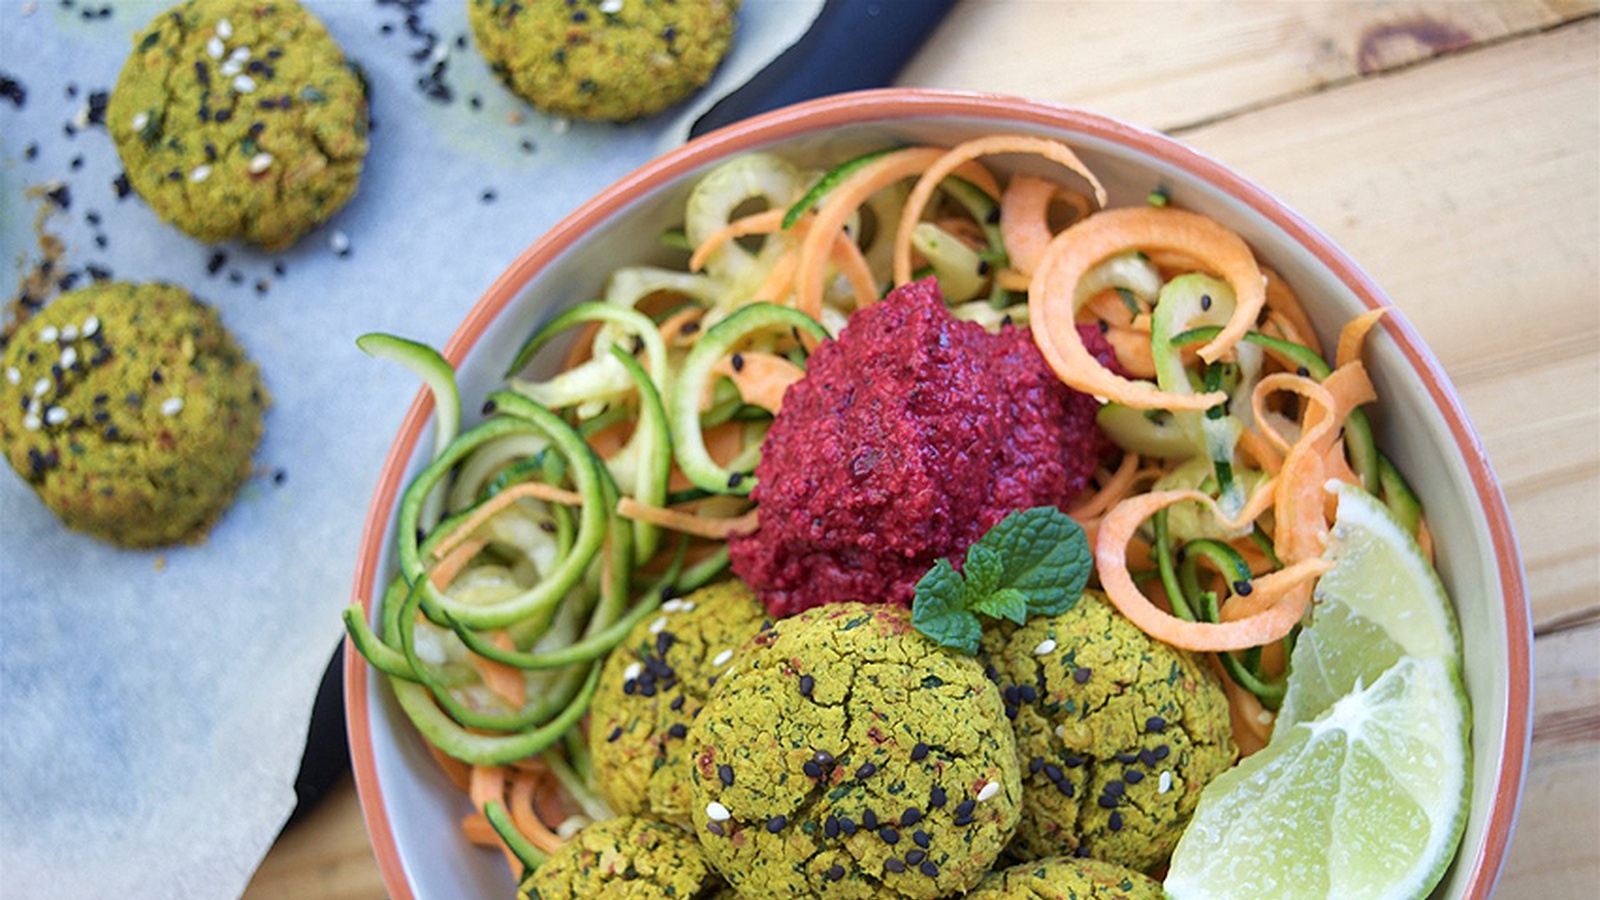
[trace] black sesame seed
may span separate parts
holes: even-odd
[[[776,834],[784,828],[787,824],[787,820],[784,815],[780,814],[772,817],[766,822],[766,830],[770,833]]]
[[[855,834],[857,830],[857,826],[854,821],[847,817],[839,817],[838,824],[841,831],[844,835],[849,836]]]
[[[864,779],[873,775],[876,771],[876,766],[871,762],[865,762],[856,770],[855,777],[858,779]]]
[[[618,726],[611,731],[607,738],[607,742],[614,742],[619,739],[623,732],[622,728]]]
[[[1166,726],[1166,722],[1161,716],[1150,716],[1145,723],[1146,730],[1152,733],[1162,733]]]
[[[824,773],[822,767],[813,760],[807,760],[802,767],[804,774],[809,777],[814,779],[822,777]]]
[[[274,471],[272,478],[274,485],[281,486],[287,481],[287,474],[286,470],[281,468]]]
[[[942,808],[946,802],[946,794],[944,788],[935,786],[930,792],[928,804],[929,808]]]
[[[1103,789],[1105,794],[1112,797],[1122,797],[1125,793],[1125,785],[1120,780],[1112,780],[1105,785]]]
[[[731,765],[723,764],[718,766],[718,778],[724,786],[732,786],[734,779],[734,774]]]
[[[687,735],[687,726],[683,723],[675,723],[668,728],[668,735],[675,739],[684,739]]]
[[[1037,690],[1031,685],[1023,685],[1018,688],[1018,693],[1020,698],[1023,703],[1028,704],[1034,703],[1038,698]]]
[[[975,800],[969,798],[962,801],[956,806],[955,811],[958,816],[966,816],[971,814],[974,810],[976,805]]]
[[[669,708],[674,711],[680,711],[683,709],[685,702],[685,697],[681,694],[669,704]]]
[[[1079,667],[1074,669],[1073,676],[1073,680],[1078,684],[1083,684],[1087,682],[1091,676],[1091,671],[1089,668]]]
[[[900,835],[894,828],[888,827],[882,827],[878,832],[880,839],[891,846],[897,844],[900,839]]]
[[[1043,771],[1048,780],[1054,783],[1062,781],[1065,776],[1062,770],[1058,767],[1052,764],[1043,766]]]
[[[918,823],[921,819],[921,811],[914,807],[908,807],[902,814],[900,818],[900,823],[902,827],[911,827]]]
[[[1209,310],[1212,305],[1212,297],[1208,294],[1202,294],[1200,301],[1201,310]]]
[[[655,696],[657,692],[657,688],[653,681],[649,683],[641,684],[639,691],[642,696],[647,697],[651,697]]]
[[[66,184],[61,184],[45,192],[45,197],[55,205],[63,210],[69,209],[71,204],[71,196],[70,189]]]
[[[1170,748],[1166,745],[1160,745],[1153,749],[1153,758],[1158,761],[1166,759],[1170,753]]]
[[[825,819],[823,828],[825,836],[829,838],[836,838],[840,830],[840,825],[837,817],[830,815]]]
[[[1234,582],[1233,587],[1234,592],[1240,596],[1248,596],[1253,590],[1253,586],[1251,582],[1247,580],[1239,580]]]
[[[480,201],[486,204],[494,202],[497,197],[497,193],[492,189],[485,189],[480,195]]]
[[[1102,794],[1097,798],[1097,802],[1100,807],[1106,809],[1115,809],[1119,802],[1117,797],[1105,794]]]
[[[869,808],[862,815],[861,825],[865,830],[872,831],[878,828],[878,820],[875,811]]]
[[[827,871],[826,877],[829,881],[834,882],[840,881],[844,878],[846,873],[844,868],[838,864],[833,864]]]
[[[798,686],[800,693],[804,696],[811,697],[814,689],[814,677],[808,673],[799,678]]]
[[[834,765],[834,757],[826,751],[819,750],[814,753],[813,758],[820,766],[826,767]]]
[[[929,847],[931,842],[931,837],[924,831],[918,830],[912,833],[912,840],[917,846],[925,849]]]
[[[929,751],[928,745],[923,742],[919,742],[912,747],[911,756],[912,761],[920,761],[926,757]]]
[[[637,682],[634,680],[628,680],[624,682],[623,687],[624,694],[630,696],[636,693],[638,688]]]
[[[69,162],[69,168],[74,171],[79,170],[84,166],[84,157],[81,155],[77,155]]]
[[[206,264],[206,270],[208,274],[214,276],[223,268],[227,260],[226,254],[220,251],[216,251],[210,256]]]
[[[125,171],[120,173],[113,181],[113,186],[116,197],[120,200],[125,198],[130,195],[132,190],[131,184]]]
[[[1005,713],[1008,719],[1013,720],[1017,717],[1019,709],[1016,705],[1008,705],[1005,706]]]
[[[708,832],[719,837],[726,835],[724,829],[720,822],[708,822],[707,827]]]
[[[923,850],[912,850],[907,853],[905,857],[906,863],[910,865],[916,865],[927,859],[927,853]]]
[[[1297,367],[1296,372],[1300,377],[1307,377],[1311,374],[1307,367],[1302,365]]]
[[[1008,685],[1003,689],[1002,694],[1005,703],[1010,706],[1015,706],[1019,705],[1020,697],[1019,688],[1015,685]]]
[[[892,857],[885,861],[884,869],[892,873],[899,874],[906,871],[906,866],[900,859]]]
[[[1035,757],[1029,761],[1029,772],[1036,774],[1038,773],[1045,767],[1045,763],[1042,757]]]
[[[1115,760],[1120,763],[1127,765],[1131,764],[1137,761],[1138,757],[1134,754],[1126,752],[1115,754]]]
[[[1108,827],[1110,831],[1117,832],[1121,830],[1123,826],[1123,819],[1119,811],[1113,811],[1110,815],[1108,821]]]
[[[989,261],[980,259],[977,266],[977,273],[981,276],[987,276],[991,270],[991,265]]]
[[[744,360],[742,354],[734,353],[731,357],[731,365],[735,372],[742,372],[744,365]]]
[[[743,473],[737,472],[732,472],[728,478],[728,484],[729,488],[737,488],[742,481],[743,477]]]
[[[1138,784],[1145,777],[1143,773],[1136,769],[1129,769],[1124,771],[1122,780],[1128,784]]]
[[[937,877],[939,870],[937,866],[931,861],[925,860],[919,865],[919,871],[927,877],[932,878]]]
[[[1074,796],[1075,790],[1073,784],[1068,780],[1064,779],[1059,781],[1055,782],[1055,786],[1058,792],[1068,797]]]
[[[39,152],[39,148],[37,143],[29,143],[25,149],[23,155],[26,160],[31,161],[36,159]]]
[[[1155,754],[1150,749],[1142,749],[1138,755],[1138,761],[1147,766],[1153,766],[1157,761]]]

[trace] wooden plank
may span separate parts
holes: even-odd
[[[352,778],[341,779],[306,817],[285,831],[265,858],[242,896],[242,900],[273,900],[290,897],[312,900],[339,898],[343,900],[385,900],[388,896],[369,844],[362,814]]]
[[[1410,319],[1461,387],[1464,402],[1504,482],[1526,559],[1536,621],[1549,623],[1600,609],[1600,329],[1600,76],[1594,63],[1600,22],[1590,19],[1508,43],[1476,50],[1190,131],[1182,137],[1260,182],[1324,230],[1379,282]]]
[[[1391,70],[1439,55],[1541,29],[1597,12],[1597,0],[1501,0],[1467,3],[1446,0],[1344,3],[1258,2],[1074,2],[1070,0],[972,0],[956,7],[900,78],[901,84],[1002,92],[1082,106],[1163,130],[1188,126],[1241,110],[1323,89],[1368,74]]]
[[[1595,776],[1600,770],[1600,624],[1541,637],[1535,645],[1536,699],[1531,760],[1516,833],[1497,895],[1510,898],[1594,897],[1600,890],[1600,782]]]

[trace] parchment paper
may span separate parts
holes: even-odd
[[[366,172],[354,202],[288,252],[269,255],[240,246],[207,247],[162,224],[136,196],[118,200],[112,182],[122,169],[106,130],[90,123],[89,96],[112,87],[135,32],[168,4],[122,0],[0,0],[0,70],[27,90],[22,107],[0,98],[0,265],[7,266],[6,297],[35,245],[33,187],[63,181],[72,201],[46,225],[66,242],[66,268],[100,267],[119,279],[175,281],[214,305],[260,365],[274,401],[257,459],[260,470],[204,544],[158,552],[127,552],[66,530],[13,473],[0,471],[0,897],[227,897],[239,894],[293,807],[293,784],[316,684],[342,632],[337,614],[347,602],[360,524],[387,445],[418,385],[404,370],[361,355],[353,341],[365,331],[388,330],[440,346],[483,290],[522,248],[598,189],[682,139],[697,113],[752,75],[800,36],[819,10],[821,0],[744,0],[735,46],[712,85],[686,107],[626,126],[564,122],[532,112],[495,82],[468,39],[464,1],[305,0],[369,77],[375,126]],[[420,83],[441,61],[452,103],[429,99]]]

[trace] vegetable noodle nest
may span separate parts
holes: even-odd
[[[1006,861],[1090,856],[1127,866],[1094,879],[1131,886],[1162,867],[1204,781],[1265,744],[1284,693],[1289,649],[1310,608],[1334,509],[1327,482],[1355,484],[1379,499],[1431,556],[1431,539],[1415,495],[1377,445],[1362,407],[1377,399],[1360,352],[1382,309],[1347,322],[1328,355],[1295,293],[1237,234],[1151,184],[1145,204],[1108,208],[1107,191],[1067,144],[1049,138],[996,134],[955,145],[881,148],[815,170],[766,152],[730,158],[697,181],[654,255],[677,263],[618,267],[595,299],[558,313],[527,336],[478,420],[464,426],[453,370],[435,350],[384,334],[361,339],[367,352],[406,364],[427,381],[439,409],[433,457],[402,494],[395,527],[398,568],[372,625],[358,606],[344,616],[355,645],[380,672],[442,768],[471,800],[461,828],[470,842],[499,849],[528,896],[541,896],[539,868],[586,825],[627,813],[693,833],[711,866],[744,859],[721,879],[751,891],[750,847],[817,847],[785,896],[858,896],[863,875],[886,896],[933,896],[918,869],[942,891],[972,889],[1015,833]],[[994,333],[1025,333],[1061,383],[1098,401],[1093,420],[1112,448],[1062,510],[1086,534],[1094,566],[1077,615],[992,628],[967,709],[995,711],[991,726],[1026,748],[995,771],[910,810],[851,811],[848,834],[835,814],[847,794],[796,793],[806,832],[786,814],[729,809],[740,791],[859,790],[875,773],[843,769],[824,737],[787,733],[781,755],[747,762],[766,735],[733,738],[696,719],[702,706],[729,723],[749,712],[725,697],[763,704],[817,703],[835,684],[805,674],[814,661],[774,637],[802,627],[766,617],[729,573],[729,537],[760,533],[757,464],[788,387],[805,378],[810,354],[897,287],[932,278],[951,316]],[[1027,808],[1025,832],[987,834],[981,868],[958,855],[929,859],[945,838],[917,826],[933,810],[959,828],[991,809],[1054,783],[1064,797]],[[850,703],[884,717],[921,707],[896,693],[925,673],[929,692],[959,681],[924,659],[957,655],[912,631],[894,638],[926,646],[905,654]],[[1148,707],[1116,747],[1088,732],[1124,726],[1064,698],[1092,679],[1091,656]],[[687,752],[710,747],[745,761],[754,786]],[[1178,689],[1145,692],[1139,672],[1180,673]],[[906,759],[937,761],[945,750],[901,737]],[[1079,810],[1079,825],[1040,820],[1040,809]],[[745,603],[727,622],[705,614],[702,604]],[[831,708],[792,707],[784,722],[831,716]],[[1092,768],[1062,774],[1076,754],[1100,758],[1088,794]],[[1193,767],[1175,774],[1162,764],[1170,747]],[[824,639],[869,655],[881,652],[835,633]],[[1132,809],[1146,794],[1161,810]]]

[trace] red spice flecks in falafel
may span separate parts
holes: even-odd
[[[932,278],[899,287],[881,302],[854,314],[837,340],[825,342],[811,355],[806,376],[786,391],[783,407],[765,441],[754,495],[761,508],[759,530],[730,540],[732,570],[756,591],[774,616],[786,616],[824,603],[856,602],[910,604],[915,584],[940,557],[959,562],[966,549],[1009,511],[1045,505],[1064,507],[1081,491],[1110,444],[1095,424],[1096,401],[1063,385],[1039,352],[1028,330],[1006,326],[997,335],[950,315]],[[1081,329],[1087,347],[1105,364],[1113,364],[1112,350],[1095,328]]]

